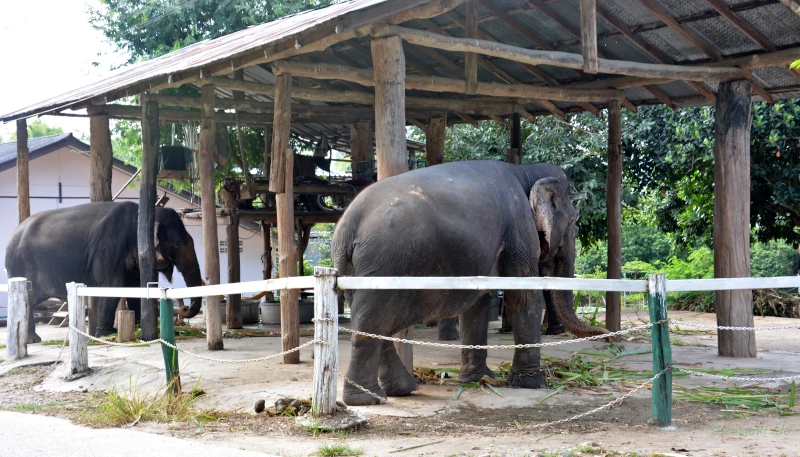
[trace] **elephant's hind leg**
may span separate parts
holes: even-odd
[[[438,339],[441,341],[455,341],[460,339],[459,332],[457,326],[458,319],[455,317],[449,318],[440,319],[437,324],[438,334]]]
[[[378,385],[378,367],[381,356],[381,348],[383,341],[360,335],[353,335],[352,342],[351,359],[347,373],[348,378],[376,395],[385,398],[387,393]],[[379,404],[379,400],[345,380],[343,391],[343,399],[346,404],[351,406]]]
[[[515,344],[535,344],[541,342],[541,325],[543,314],[543,303],[542,290],[527,291],[508,291],[506,295],[510,305],[509,310],[511,318]],[[539,388],[546,387],[546,381],[540,365],[540,348],[527,348],[525,349],[515,349],[512,367],[508,380],[510,386],[526,388]]]
[[[382,341],[381,358],[379,372],[379,381],[380,385],[389,396],[397,397],[408,395],[418,388],[418,384],[413,375],[409,374],[398,355],[393,343],[389,341]]]
[[[29,313],[28,320],[28,331],[27,344],[31,344],[40,343],[42,340],[40,336],[36,333],[35,328],[35,306],[45,300],[47,298],[41,299],[37,297],[33,297],[29,296],[27,305]]]
[[[462,339],[462,345],[486,345],[488,340],[487,331],[488,333],[489,308],[491,297],[488,293],[480,296],[474,304],[460,315]],[[462,349],[462,366],[458,378],[459,382],[475,382],[487,375],[493,378],[494,374],[486,365],[487,349]]]

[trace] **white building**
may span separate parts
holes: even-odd
[[[42,211],[89,203],[89,145],[75,138],[70,133],[29,139],[29,170],[31,215]],[[6,284],[8,278],[4,268],[6,245],[18,221],[16,150],[16,142],[0,143],[0,236],[0,284]],[[255,224],[241,223],[239,231],[241,243],[241,281],[262,280],[261,256],[263,249],[262,235]],[[112,181],[112,194],[116,194],[137,170],[114,158]],[[205,272],[203,263],[202,220],[185,218],[184,223],[188,232],[193,237],[201,272]],[[180,194],[159,186],[158,196],[166,194],[169,199],[165,206],[176,209],[181,208],[199,207],[196,201],[193,206],[189,192]],[[139,201],[138,177],[117,197],[116,201]],[[223,252],[220,256],[221,282],[226,284],[227,255]],[[218,222],[218,233],[224,241],[228,218],[219,217]],[[7,294],[0,294],[0,319],[7,315]],[[182,276],[175,270],[172,287],[185,287]],[[170,285],[161,274],[160,281],[164,287]]]

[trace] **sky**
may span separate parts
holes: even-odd
[[[88,6],[99,7],[99,0],[26,0],[22,1],[0,1],[0,47],[3,64],[0,73],[0,114],[4,114],[39,102],[82,86],[108,73],[113,66],[118,66],[126,60],[125,56],[115,52],[113,47],[99,31],[95,31],[88,22]],[[43,116],[42,120],[48,125],[61,127],[66,132],[73,132],[78,136],[89,133],[89,119],[49,116]],[[7,142],[11,132],[16,131],[15,122],[0,124],[0,136]],[[100,62],[95,67],[92,62]]]

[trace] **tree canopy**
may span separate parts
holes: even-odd
[[[28,138],[33,138],[54,135],[64,133],[62,128],[50,126],[40,119],[36,119],[27,124]],[[18,138],[15,131],[10,134],[10,141],[14,141]]]

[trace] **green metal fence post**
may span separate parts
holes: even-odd
[[[175,346],[174,315],[174,310],[173,301],[164,298],[163,293],[160,302],[160,338],[169,343]],[[162,349],[164,360],[166,373],[167,383],[174,393],[180,393],[181,389],[178,360],[178,351],[162,343]]]
[[[653,381],[652,392],[652,417],[655,423],[660,426],[669,426],[672,422],[672,375],[671,371],[672,363],[666,307],[666,279],[665,274],[649,274],[648,279],[648,305],[652,324],[651,331],[653,362],[653,375],[663,372],[663,374]]]

